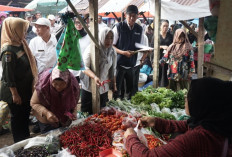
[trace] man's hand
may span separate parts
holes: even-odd
[[[124,55],[129,58],[133,55],[131,52],[132,51],[124,51],[123,54]]]
[[[20,97],[18,93],[17,93],[13,95],[12,94],[13,102],[14,103],[18,105],[21,105],[22,103],[21,97]]]

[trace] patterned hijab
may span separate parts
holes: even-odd
[[[38,96],[39,99],[42,105],[55,114],[58,118],[60,122],[64,124],[68,119],[68,117],[72,116],[72,112],[73,112],[78,102],[79,98],[79,86],[77,81],[75,77],[68,71],[70,70],[60,71],[56,66],[52,71],[49,69],[39,74],[39,76],[38,81],[36,85],[36,89]],[[56,90],[52,85],[53,80],[57,79],[57,78],[61,79],[66,82],[67,86],[64,90],[60,92],[56,91]]]
[[[36,63],[35,59],[32,54],[25,39],[25,33],[26,33],[29,26],[29,22],[20,18],[10,17],[9,17],[4,20],[2,28],[1,41],[1,49],[3,49],[3,47],[8,45],[15,46],[19,47],[23,45],[24,50],[26,54],[28,57],[32,72],[34,78],[34,82],[36,81],[38,74]]]
[[[175,57],[174,58],[178,59],[182,57],[184,55],[189,51],[192,50],[192,47],[188,39],[187,33],[182,29],[177,29],[175,32],[174,38],[173,39],[173,43],[168,47],[167,51],[172,53],[171,54]],[[181,34],[184,34],[185,36],[185,41],[183,43],[179,43],[179,38]]]
[[[188,121],[188,125],[192,128],[199,126],[201,126],[210,131],[212,131],[226,137],[232,137],[232,124],[231,126],[232,118],[232,103],[231,99],[232,89],[232,81],[224,81],[214,78],[202,78],[198,79],[192,81],[188,94],[188,102],[189,112],[191,117]]]

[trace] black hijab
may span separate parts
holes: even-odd
[[[189,128],[194,128],[198,126],[201,126],[207,130],[215,132],[223,136],[228,137],[232,137],[232,100],[232,81],[224,81],[214,78],[200,78],[202,79],[193,80],[190,87],[188,94],[188,98],[189,112],[191,117],[188,121]]]
[[[84,29],[83,27],[82,29],[77,31],[80,33],[81,37],[83,37],[87,35],[87,34]]]

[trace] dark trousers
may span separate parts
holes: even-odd
[[[134,96],[138,91],[138,87],[139,77],[140,69],[140,65],[133,68],[133,87],[132,96]]]
[[[87,113],[91,114],[93,113],[92,110],[92,93],[87,91],[83,89],[81,89],[81,111],[84,112],[89,112]],[[100,95],[100,107],[102,108],[106,106],[106,102],[108,101],[108,92],[101,94]]]
[[[133,86],[134,82],[133,73],[133,68],[127,69],[124,68],[120,66],[118,66],[117,69],[116,81],[117,87],[117,92],[115,92],[113,97],[115,98],[113,99],[119,98],[123,99],[124,97],[124,92],[122,95],[122,91],[124,84],[124,80],[126,83],[126,87],[125,91],[128,95],[129,99],[130,99],[133,93]]]
[[[189,81],[187,80],[180,80],[178,81],[170,80],[170,84],[168,85],[170,85],[170,89],[174,90],[172,91],[177,91],[178,89],[178,85],[179,83],[180,89],[187,89],[188,91],[189,87]]]
[[[28,138],[30,137],[29,124],[29,117],[31,108],[30,106],[30,102],[28,102],[20,105],[16,104],[8,104],[10,109],[11,117],[11,128],[13,136],[13,138],[15,143]]]

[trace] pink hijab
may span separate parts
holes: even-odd
[[[36,89],[38,96],[39,99],[42,105],[46,107],[49,110],[56,115],[60,122],[64,124],[68,120],[68,116],[72,116],[72,112],[73,112],[78,102],[80,93],[79,85],[75,77],[68,70],[64,71],[60,71],[56,66],[51,72],[51,69],[46,70],[39,74],[38,81],[36,85]],[[67,87],[61,92],[57,92],[53,86],[52,85],[52,81],[58,78],[59,78],[63,80],[67,83]]]
[[[1,17],[4,16],[6,18],[7,18],[7,14],[4,12],[0,12],[0,25],[1,25],[3,21],[1,21]]]

